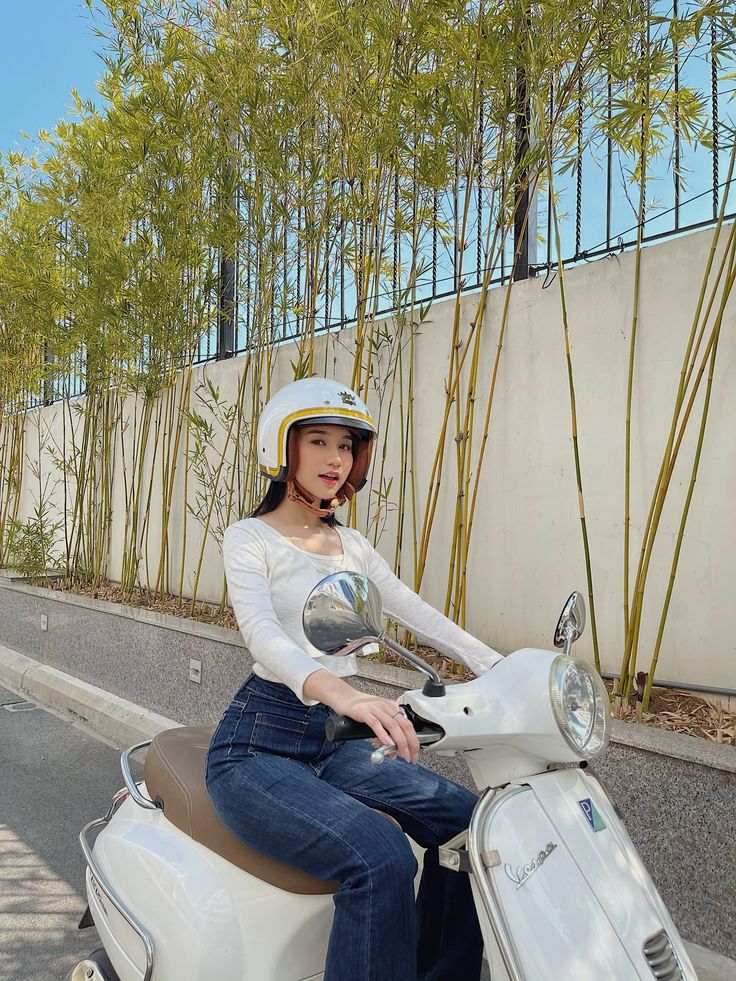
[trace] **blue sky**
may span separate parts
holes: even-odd
[[[35,140],[39,129],[51,129],[60,118],[69,114],[72,103],[70,92],[75,87],[83,98],[93,98],[97,95],[95,83],[104,68],[98,54],[105,42],[92,34],[92,15],[82,0],[5,0],[0,6],[2,25],[0,38],[0,152],[30,147],[19,131],[24,130]]]

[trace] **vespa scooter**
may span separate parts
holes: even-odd
[[[380,597],[373,583],[358,573],[340,572],[321,580],[306,602],[303,620],[309,642],[329,654],[347,654],[382,641],[428,677],[422,690],[409,691],[400,699],[424,749],[441,754],[462,753],[481,795],[468,829],[440,849],[440,862],[458,874],[470,876],[492,981],[698,981],[683,943],[611,800],[586,766],[606,752],[610,731],[609,697],[597,672],[570,653],[585,624],[583,599],[574,592],[565,605],[554,635],[555,651],[527,648],[516,650],[474,681],[446,686],[431,666],[383,634]],[[320,880],[258,854],[233,837],[217,819],[204,784],[204,761],[213,728],[178,727],[127,749],[121,759],[125,787],[115,795],[106,815],[84,827],[79,838],[85,858],[88,908],[79,927],[95,924],[104,946],[73,968],[65,981],[321,981],[337,884]],[[328,719],[328,738],[365,739],[374,736],[368,727],[337,716]],[[130,774],[130,755],[147,747],[143,782],[137,785]],[[390,748],[365,745],[374,763],[391,766]]]

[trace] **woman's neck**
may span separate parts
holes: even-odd
[[[302,531],[316,531],[324,527],[324,523],[319,516],[312,515],[297,503],[286,498],[267,517],[274,519],[274,523],[287,528]]]

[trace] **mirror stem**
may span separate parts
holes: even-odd
[[[565,634],[565,642],[563,654],[566,656],[571,656],[571,650],[574,639],[574,632],[571,630],[567,630]]]
[[[444,682],[438,672],[420,658],[392,639],[382,635],[380,641],[427,676],[428,679],[423,688],[423,694],[432,697],[440,697],[446,694]]]

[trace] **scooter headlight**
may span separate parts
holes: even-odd
[[[557,724],[569,745],[581,758],[590,759],[597,757],[605,751],[610,737],[610,703],[608,693],[598,673],[583,661],[561,654],[552,662],[549,679],[551,703]]]

